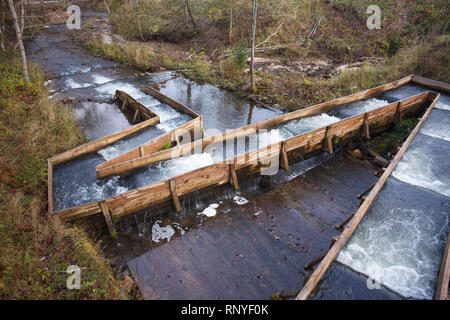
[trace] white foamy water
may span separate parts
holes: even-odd
[[[384,100],[373,98],[365,100],[358,101],[345,105],[341,107],[337,107],[332,113],[332,115],[336,116],[342,119],[350,117],[371,111],[387,105],[390,103],[386,100]]]
[[[388,210],[386,206],[376,208],[367,213],[367,218],[358,227],[355,233],[347,244],[340,252],[337,257],[337,261],[375,280],[403,296],[419,299],[432,299],[439,269],[443,246],[445,246],[445,237],[448,231],[449,215],[445,211],[435,212],[431,209],[426,207],[413,209],[409,208],[395,208]]]
[[[74,80],[70,78],[65,81],[65,85],[70,89],[85,88],[90,86],[93,84],[85,83],[79,83],[74,81]]]
[[[126,82],[118,81],[111,81],[113,82],[108,82],[104,84],[97,87],[96,90],[98,92],[102,95],[108,97],[112,98],[117,90],[125,91],[128,94],[137,100],[145,96],[145,92],[144,94],[139,88],[132,84]]]
[[[450,111],[450,104],[446,104],[440,101],[439,100],[435,106],[435,108],[446,110]]]
[[[420,133],[433,137],[445,140],[450,142],[450,109],[449,111],[437,109],[434,109],[431,113],[429,117],[422,128],[421,127]]]
[[[293,120],[281,126],[282,128],[291,132],[294,136],[326,126],[337,122],[341,120],[340,118],[323,113],[324,114]]]
[[[159,223],[161,223],[161,221],[156,221],[154,225],[152,227],[152,240],[157,243],[158,243],[162,240],[166,239],[168,243],[169,242],[174,234],[175,234],[175,231],[170,225],[165,227],[161,227]]]
[[[447,148],[447,150],[443,149],[431,150],[429,145],[422,143],[417,143],[406,151],[401,160],[396,167],[392,174],[397,179],[407,183],[429,189],[446,196],[450,198],[450,163],[441,161],[444,160],[432,153],[439,152],[445,157],[449,155],[450,144]],[[418,135],[414,140],[421,139]],[[447,144],[448,142],[442,141],[441,144]]]

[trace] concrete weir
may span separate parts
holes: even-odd
[[[209,220],[201,226],[128,262],[129,269],[146,299],[266,299],[282,289],[296,289],[303,280],[305,272],[303,266],[328,249],[333,238],[339,233],[334,227],[341,222],[359,206],[356,196],[377,180],[373,174],[375,170],[370,163],[340,153],[328,161],[271,191],[260,196],[241,206],[237,205],[225,215]]]

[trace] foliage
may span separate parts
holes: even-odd
[[[20,64],[17,58],[3,56],[0,65],[0,299],[101,299],[107,298],[114,299],[127,297],[120,290],[120,284],[112,275],[111,268],[96,245],[91,242],[83,231],[75,227],[55,229],[51,218],[46,215],[46,194],[47,158],[78,145],[83,139],[69,109],[47,98],[48,91],[43,84],[44,76],[34,67],[30,65],[30,83],[23,82]],[[82,288],[78,290],[68,290],[66,286],[67,277],[66,270],[69,265],[77,265],[82,267]]]

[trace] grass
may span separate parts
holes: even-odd
[[[325,101],[350,94],[396,80],[413,73],[437,80],[447,82],[450,71],[448,53],[450,49],[449,36],[444,35],[437,37],[431,37],[418,44],[407,47],[401,49],[385,63],[377,66],[364,65],[357,71],[345,71],[332,79],[310,78],[303,78],[288,72],[276,75],[257,71],[257,98],[268,105],[278,105],[283,109],[292,111]],[[149,46],[144,43],[133,42],[105,44],[95,40],[91,40],[86,43],[88,48],[93,54],[108,58],[126,65],[132,66],[149,71],[155,71],[161,68],[180,71],[189,79],[202,83],[209,83],[224,89],[237,92],[245,96],[251,96],[249,89],[249,76],[243,70],[240,56],[220,62],[207,61],[203,55],[194,55],[189,61],[166,54],[157,53]]]
[[[76,146],[82,142],[83,138],[69,109],[47,98],[48,90],[44,87],[44,75],[34,67],[30,66],[30,82],[23,82],[20,64],[17,57],[1,57],[4,62],[0,63],[0,299],[115,299],[128,298],[121,288],[121,283],[114,278],[110,265],[103,257],[97,245],[80,229],[75,226],[56,230],[51,220],[46,214],[46,190],[47,158]],[[82,268],[80,290],[68,290],[66,286],[67,275],[65,271],[69,265],[76,265]]]

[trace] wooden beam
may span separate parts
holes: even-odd
[[[286,149],[286,143],[284,142],[282,143],[281,156],[281,167],[287,171],[291,170],[290,169],[288,157]]]
[[[333,147],[332,138],[330,133],[331,125],[326,127],[325,140],[325,144],[324,148],[329,154],[333,154]]]
[[[50,159],[47,160],[48,168],[48,174],[47,172],[48,180],[48,184],[47,182],[48,190],[48,214],[52,215],[53,213],[53,166]]]
[[[144,128],[158,124],[160,121],[159,115],[157,117],[150,119],[125,129],[94,141],[87,143],[68,151],[56,156],[52,157],[49,159],[52,163],[54,165],[70,160],[81,155],[93,152],[101,149],[123,138]]]
[[[104,200],[103,202],[100,202],[100,207],[102,212],[105,219],[106,224],[108,229],[109,234],[113,237],[117,237],[117,233],[115,227],[113,223],[107,206]]]
[[[384,185],[390,175],[398,163],[416,135],[425,122],[441,95],[437,94],[433,102],[425,113],[420,122],[416,126],[395,157],[377,183],[372,191],[362,205],[356,212],[355,215],[348,226],[342,233],[337,241],[329,251],[320,264],[315,270],[307,282],[302,288],[296,300],[306,300],[314,289],[335,258],[339,251],[348,241],[366,213],[374,200]]]
[[[236,173],[235,166],[234,164],[230,164],[229,168],[230,172],[230,181],[233,186],[235,190],[240,190],[238,181]]]
[[[354,217],[355,213],[353,213],[349,215],[342,223],[335,227],[335,229],[341,232],[344,230],[345,225],[347,225],[353,217]]]
[[[398,102],[395,115],[395,123],[397,124],[401,122],[402,120],[401,103],[402,102]]]
[[[371,139],[370,134],[370,128],[369,121],[368,116],[369,118],[369,113],[365,113],[363,124],[361,131],[364,135],[366,139]]]
[[[169,181],[170,189],[172,196],[174,206],[177,212],[179,212],[181,211],[181,207],[180,203],[176,190],[176,184],[174,179],[170,179]]]
[[[448,290],[450,278],[450,234],[449,232],[445,249],[442,260],[438,278],[438,282],[435,293],[435,300],[448,300],[449,298],[448,294]]]

